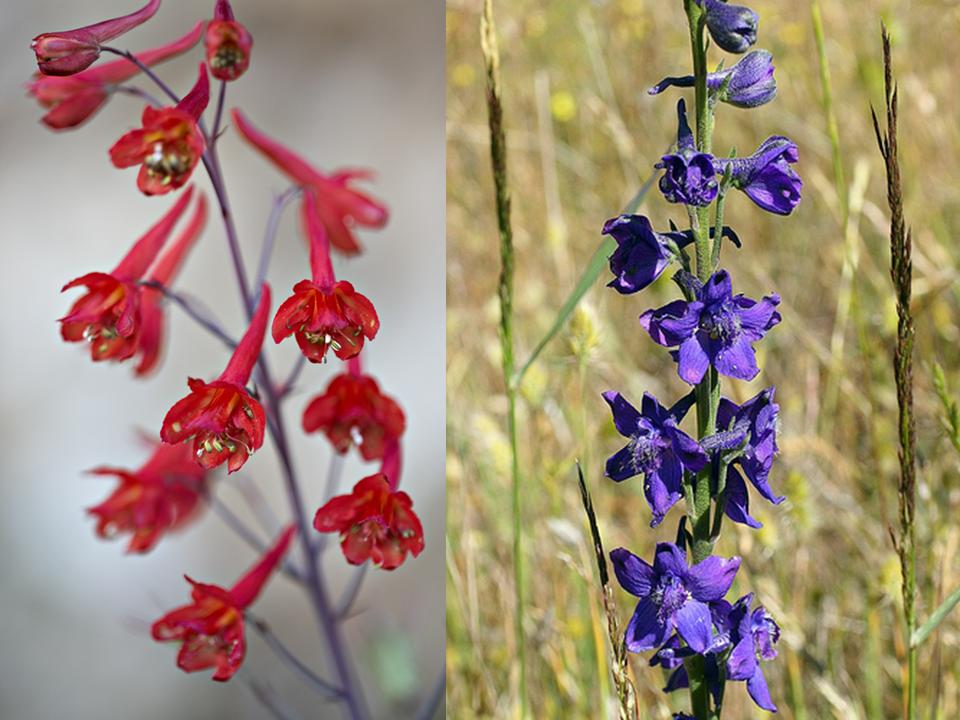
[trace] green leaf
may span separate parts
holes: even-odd
[[[514,389],[519,387],[525,374],[536,360],[544,349],[562,328],[582,298],[593,285],[606,265],[609,256],[616,247],[616,240],[606,236],[591,258],[587,267],[581,275],[576,285],[560,309],[551,327],[538,343],[529,357],[511,379],[511,384]],[[651,175],[623,210],[625,214],[633,213],[640,205],[653,184],[655,176]]]
[[[915,630],[911,638],[911,647],[915,648],[921,645],[946,617],[957,604],[960,603],[960,588],[957,588],[933,613],[923,626]]]

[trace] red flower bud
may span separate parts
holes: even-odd
[[[351,494],[334,497],[316,512],[314,528],[320,532],[339,532],[342,551],[350,564],[361,564],[371,558],[374,565],[389,571],[400,566],[408,553],[418,557],[424,546],[422,525],[412,508],[413,502],[405,492],[391,492],[389,480],[381,473],[364,478],[356,484]]]
[[[214,14],[214,19],[208,24],[205,39],[207,61],[212,75],[219,80],[228,81],[236,80],[248,69],[253,40],[247,29],[241,24],[235,21],[232,9],[227,0],[218,0]]]
[[[49,76],[38,73],[27,86],[29,94],[36,98],[40,105],[50,110],[41,119],[52,130],[62,130],[79,126],[98,111],[118,85],[140,73],[140,68],[127,59],[119,59],[66,77]],[[202,34],[204,24],[201,20],[184,36],[166,45],[136,54],[137,59],[145,65],[151,66],[182,53],[194,46]]]
[[[160,7],[160,0],[150,0],[142,9],[130,14],[73,30],[40,34],[32,40],[31,47],[35,52],[40,72],[46,75],[62,76],[74,74],[84,70],[96,61],[99,56],[102,44],[123,34],[151,18]]]

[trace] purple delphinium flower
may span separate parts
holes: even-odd
[[[616,548],[610,555],[618,581],[626,591],[640,599],[626,630],[625,643],[628,651],[639,652],[663,646],[674,629],[694,652],[704,653],[713,641],[711,610],[708,604],[721,599],[730,588],[740,564],[739,556],[727,559],[711,556],[689,568],[684,552],[673,543],[658,543],[652,566],[624,548]]]
[[[798,147],[786,137],[772,136],[763,142],[753,155],[744,158],[722,159],[717,160],[717,171],[722,174],[726,172],[727,166],[731,167],[731,179],[733,186],[745,192],[756,205],[765,210],[782,215],[789,215],[801,200],[802,180],[791,165],[799,160]]]
[[[612,411],[615,426],[619,433],[629,439],[627,445],[610,457],[606,463],[606,475],[617,483],[642,473],[644,477],[644,493],[653,514],[651,528],[659,525],[670,508],[681,498],[684,468],[696,473],[708,463],[708,456],[696,441],[679,429],[678,424],[692,404],[692,394],[667,411],[649,392],[644,394],[640,412],[618,392],[610,391],[602,394]]]
[[[677,152],[665,155],[655,167],[665,171],[659,182],[659,188],[669,202],[695,206],[707,206],[716,198],[719,188],[715,158],[712,154],[697,152],[692,131],[687,121],[684,99],[678,101],[678,133]]]
[[[707,74],[707,86],[710,91],[716,93],[719,100],[740,108],[755,108],[773,100],[776,94],[776,85],[773,60],[771,53],[765,50],[756,50],[750,52],[731,68]],[[682,77],[668,77],[647,91],[652,95],[659,94],[669,87],[694,87],[695,81],[693,75]]]
[[[611,272],[616,276],[608,285],[622,294],[630,294],[643,289],[655,281],[674,258],[674,254],[671,244],[679,248],[692,241],[692,235],[686,236],[682,233],[661,234],[654,231],[650,222],[645,216],[624,214],[609,220],[604,225],[602,234],[612,236],[619,246],[609,258]]]
[[[776,307],[781,300],[776,293],[756,301],[740,294],[733,296],[729,274],[724,270],[719,270],[702,287],[694,283],[695,301],[677,300],[655,310],[649,310],[640,316],[640,323],[657,343],[666,347],[679,347],[674,356],[678,361],[679,377],[691,384],[700,383],[711,363],[720,374],[739,379],[752,380],[759,372],[752,343],[757,341],[781,319]]]
[[[726,51],[739,54],[747,51],[756,42],[759,17],[754,11],[746,7],[730,4],[723,0],[699,0],[699,4],[705,9],[707,27],[711,36],[720,48]]]
[[[770,614],[763,606],[759,606],[751,612],[750,607],[753,597],[752,593],[739,599],[730,610],[727,623],[733,647],[727,660],[726,666],[728,680],[746,681],[748,693],[758,706],[770,712],[778,712],[773,702],[759,661],[773,660],[777,655],[776,645],[780,636],[780,628]]]
[[[776,443],[778,406],[774,400],[775,388],[770,386],[740,406],[725,398],[720,399],[717,416],[717,427],[721,430],[729,429],[742,440],[746,441],[741,454],[727,469],[725,494],[726,498],[725,513],[732,521],[756,528],[762,527],[760,523],[750,516],[747,488],[743,476],[747,477],[761,495],[776,506],[784,501],[785,497],[776,495],[769,484],[769,474],[778,447]]]

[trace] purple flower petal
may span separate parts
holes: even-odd
[[[635,596],[643,598],[650,595],[655,578],[653,568],[642,559],[635,555],[625,548],[617,548],[609,553],[617,579],[623,589]]]
[[[755,672],[751,677],[747,679],[747,686],[748,692],[756,704],[761,708],[770,712],[777,712],[777,708],[773,702],[764,676],[761,667],[757,664]]]
[[[702,304],[696,302],[688,303],[682,300],[676,300],[656,310],[649,310],[640,315],[640,324],[648,332],[655,342],[665,347],[670,347],[678,345],[693,335],[697,328]]]
[[[678,633],[689,646],[697,653],[703,653],[711,642],[712,637],[710,609],[704,602],[690,599],[675,613],[674,620]]]
[[[678,375],[687,383],[695,385],[702,381],[710,364],[710,359],[697,339],[693,337],[681,343],[678,354]]]
[[[623,436],[628,438],[637,432],[638,424],[640,418],[640,414],[635,407],[624,398],[619,392],[613,391],[607,391],[602,394],[603,398],[607,402],[611,409],[615,426],[618,432]]]
[[[683,578],[686,574],[688,570],[685,554],[679,547],[671,543],[658,543],[655,551],[653,568],[655,573],[658,577],[668,573],[672,573],[678,577]]]
[[[720,351],[714,359],[714,365],[719,373],[736,379],[751,380],[757,376],[760,371],[756,361],[756,354],[749,340],[741,334],[731,345]]]
[[[632,652],[641,652],[653,649],[663,644],[669,635],[671,628],[660,620],[657,606],[651,600],[644,598],[638,603],[626,629],[625,642],[627,649]]]
[[[671,507],[679,501],[682,496],[680,491],[682,480],[682,468],[678,459],[672,453],[664,456],[660,467],[654,472],[648,474],[644,484],[644,493],[653,514],[650,527],[657,527],[661,522]]]
[[[728,679],[736,681],[745,680],[753,676],[757,669],[758,665],[753,645],[753,639],[749,635],[741,638],[734,647],[727,660],[727,667]]]
[[[714,556],[710,556],[690,568],[685,577],[685,585],[694,599],[704,602],[719,600],[725,595],[731,586],[741,561],[739,557],[724,559]]]
[[[755,529],[762,527],[762,523],[753,518],[749,513],[749,500],[746,485],[740,473],[736,468],[732,466],[728,468],[725,493],[726,497],[724,512],[732,521],[743,524]]]
[[[606,476],[617,482],[621,482],[637,475],[632,446],[629,444],[607,459],[605,471]]]

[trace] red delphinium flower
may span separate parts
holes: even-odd
[[[209,101],[209,81],[205,65],[201,63],[197,82],[188,94],[174,107],[155,108],[148,106],[143,110],[142,121],[143,127],[129,132],[121,137],[110,149],[111,162],[119,168],[141,165],[137,181],[139,189],[146,195],[164,194],[182,186],[187,182],[205,150],[205,139],[197,124]]]
[[[194,517],[199,502],[204,493],[205,470],[195,462],[189,447],[157,444],[150,458],[136,471],[110,467],[96,467],[90,474],[116,477],[120,484],[107,499],[86,511],[98,519],[96,531],[99,537],[106,539],[128,532],[131,536],[127,549],[129,553],[147,553],[168,532],[182,527]]]
[[[27,86],[28,93],[34,97],[42,107],[50,109],[42,118],[43,123],[53,130],[63,130],[77,127],[96,113],[120,84],[132,78],[142,70],[128,59],[119,59],[66,77],[51,76],[37,73]],[[183,53],[195,45],[203,32],[204,23],[200,20],[186,35],[166,45],[136,54],[137,59],[146,66],[151,66]]]
[[[141,324],[140,305],[141,289],[138,283],[154,261],[190,200],[192,193],[192,186],[181,197],[169,211],[143,236],[139,239],[116,267],[110,273],[92,272],[75,279],[65,285],[61,291],[84,285],[89,291],[74,303],[67,315],[60,319],[62,338],[68,342],[89,341],[93,361],[109,360],[122,361],[132,356],[136,351]]]
[[[396,442],[405,430],[405,417],[402,409],[394,399],[382,393],[375,379],[362,373],[359,356],[349,360],[349,372],[335,376],[322,394],[315,397],[307,406],[303,415],[302,426],[306,433],[323,432],[337,451],[342,454],[347,452],[352,444],[356,445],[362,457],[368,461],[384,458],[387,446],[392,442]]]
[[[355,291],[351,282],[336,281],[330,257],[327,234],[313,211],[316,207],[316,199],[313,189],[304,189],[305,198],[307,233],[310,240],[310,255],[312,280],[303,280],[293,287],[294,294],[280,306],[272,324],[272,334],[276,344],[293,334],[303,353],[310,362],[317,363],[323,362],[329,347],[341,359],[351,358],[362,350],[365,339],[373,339],[379,328],[379,320],[373,305],[365,296]]]
[[[160,0],[150,0],[143,8],[130,14],[72,30],[40,34],[32,40],[31,47],[35,52],[40,72],[46,75],[62,76],[75,74],[86,69],[98,59],[102,44],[123,34],[150,19],[160,7]]]
[[[156,288],[144,285],[141,289],[140,311],[141,317],[139,339],[135,353],[140,356],[140,361],[135,370],[136,375],[143,376],[152,371],[158,363],[163,343],[164,327],[163,293]],[[207,203],[204,194],[199,194],[195,210],[188,224],[179,235],[161,255],[145,277],[143,281],[154,282],[169,287],[176,276],[186,256],[202,232],[207,216]]]
[[[247,29],[235,19],[229,0],[217,0],[213,20],[208,24],[205,39],[207,61],[212,75],[219,80],[231,81],[240,77],[249,67],[253,39]]]
[[[174,444],[189,441],[198,462],[209,470],[226,462],[231,473],[241,468],[251,454],[263,445],[266,420],[262,405],[244,389],[259,355],[265,332],[270,306],[270,287],[264,283],[261,292],[260,301],[250,325],[237,347],[225,370],[215,381],[208,383],[196,378],[188,379],[190,394],[175,403],[165,416],[160,434],[163,442]]]
[[[422,526],[412,508],[413,502],[405,492],[392,492],[390,483],[385,475],[379,473],[362,479],[355,485],[351,494],[334,497],[317,511],[313,526],[320,532],[339,532],[342,551],[348,562],[357,565],[371,559],[374,565],[386,570],[395,569],[403,563],[408,552],[416,558],[424,547]]]
[[[377,201],[351,187],[350,183],[355,180],[370,179],[373,174],[363,170],[341,170],[327,176],[315,169],[299,156],[255,128],[238,110],[234,109],[232,115],[236,128],[245,139],[272,161],[277,168],[297,184],[314,191],[316,202],[311,208],[306,204],[310,193],[305,192],[300,212],[326,229],[331,245],[344,254],[351,255],[359,253],[361,248],[353,232],[354,225],[373,228],[383,227],[388,217],[387,209]]]
[[[192,586],[191,603],[170,611],[151,626],[152,639],[162,642],[179,641],[183,643],[177,657],[177,666],[186,673],[215,668],[212,680],[227,681],[235,674],[244,660],[246,648],[244,628],[244,612],[255,600],[270,577],[281,563],[296,530],[291,526],[282,533],[271,549],[230,589],[214,585],[200,583],[185,577]]]

